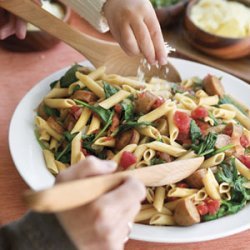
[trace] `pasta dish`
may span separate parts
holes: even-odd
[[[147,187],[147,195],[140,212],[136,217],[135,222],[153,225],[174,225],[187,226],[215,219],[238,212],[245,206],[250,199],[250,113],[248,107],[226,94],[219,78],[209,74],[202,79],[195,77],[183,81],[177,84],[153,77],[145,82],[138,81],[137,77],[125,77],[113,74],[106,74],[104,66],[94,70],[75,64],[60,79],[50,84],[51,91],[44,97],[38,108],[35,122],[37,139],[42,148],[47,168],[52,174],[56,175],[65,168],[82,160],[90,154],[102,159],[109,159],[117,162],[119,171],[146,167],[182,159],[188,159],[204,155],[205,160],[197,171],[181,182],[159,187]]]

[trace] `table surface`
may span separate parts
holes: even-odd
[[[28,187],[24,182],[18,173],[11,158],[8,145],[8,129],[12,115],[17,105],[28,90],[32,88],[38,81],[58,70],[75,62],[83,61],[83,56],[66,45],[61,43],[52,49],[46,51],[40,52],[20,53],[7,51],[0,47],[0,73],[1,77],[0,108],[0,150],[1,154],[0,161],[0,188],[1,192],[0,199],[0,225],[10,222],[17,219],[25,213],[27,209],[22,202],[21,195]],[[158,250],[169,249],[178,250],[182,249],[189,250],[197,250],[201,249],[212,250],[216,248],[222,250],[240,249],[243,250],[249,249],[250,230],[222,239],[200,243],[182,244],[162,244],[152,243],[130,240],[126,245],[126,250]],[[109,34],[100,34],[95,31],[84,21],[74,16],[71,23],[76,26],[81,30],[92,35],[109,40],[111,39]]]

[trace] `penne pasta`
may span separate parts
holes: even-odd
[[[44,99],[44,103],[49,107],[51,108],[62,109],[70,108],[76,105],[76,103],[71,99]]]
[[[83,129],[86,125],[91,115],[91,111],[87,108],[84,108],[80,116],[75,125],[71,131],[71,134],[75,134],[74,133],[82,131]]]

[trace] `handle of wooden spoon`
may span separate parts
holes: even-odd
[[[0,2],[0,7],[17,16],[31,23],[52,35],[63,41],[81,53],[96,66],[96,60],[98,60],[97,54],[101,57],[105,50],[114,48],[119,47],[116,43],[113,43],[99,40],[82,33],[74,29],[70,26],[41,8],[41,7],[30,0],[10,0],[6,1]]]

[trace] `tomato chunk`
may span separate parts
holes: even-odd
[[[80,116],[82,112],[82,108],[79,107],[75,105],[76,106],[72,106],[70,109],[70,112],[74,117],[77,121]]]
[[[133,164],[136,163],[136,157],[133,153],[126,151],[125,150],[122,154],[120,161],[120,164],[123,169],[127,169],[129,167]]]
[[[176,111],[174,115],[174,122],[175,124],[178,128],[180,132],[180,133],[185,134],[189,134],[191,118],[185,113],[180,111]]]
[[[204,203],[202,204],[197,205],[197,207],[196,207],[198,211],[201,216],[208,214],[209,210],[208,211],[208,206]]]
[[[152,106],[153,109],[155,109],[159,107],[165,102],[163,98],[159,97],[158,97]]]
[[[246,135],[242,135],[240,138],[240,143],[244,148],[245,146],[245,148],[249,146],[249,141]]]
[[[176,186],[182,188],[188,188],[189,187],[186,183],[182,182],[178,183],[177,182]]]
[[[205,201],[206,204],[208,209],[208,213],[211,215],[213,215],[219,210],[220,206],[220,202],[219,200],[215,200],[210,198],[207,198]]]
[[[242,155],[237,158],[246,166],[246,167],[250,169],[250,156],[246,155]]]
[[[119,114],[122,112],[122,106],[120,104],[116,104],[114,107],[115,112]]]
[[[207,129],[211,127],[210,126],[208,123],[198,120],[195,120],[195,121],[197,125],[200,129],[202,134],[207,134]]]
[[[231,137],[233,132],[233,128],[232,124],[226,124],[228,125],[224,128],[223,133]]]
[[[197,119],[202,119],[208,116],[208,111],[203,107],[200,106],[198,107],[192,111],[191,116],[192,118],[196,120]]]

